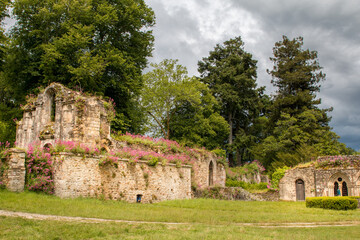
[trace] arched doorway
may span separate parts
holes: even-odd
[[[344,181],[342,184],[342,196],[348,196],[348,192],[347,183]]]
[[[299,201],[304,201],[305,199],[305,190],[304,181],[302,179],[298,179],[297,181],[296,179],[296,200]]]
[[[214,162],[210,161],[209,168],[209,186],[212,186],[213,184],[213,167],[214,169],[213,163]]]
[[[51,143],[48,143],[43,146],[43,150],[47,152],[51,152],[50,151],[52,148],[53,147]]]
[[[338,196],[341,194],[338,193],[339,187],[339,186],[338,182],[334,182],[334,196]]]

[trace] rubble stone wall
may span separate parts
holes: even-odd
[[[287,170],[287,171],[283,178],[281,179],[279,184],[280,198],[282,200],[292,201],[296,201],[296,181],[300,179],[304,181],[305,193],[305,197],[314,197],[315,195],[314,187],[315,179],[314,173],[315,169],[313,168],[295,168],[297,169],[293,169]]]
[[[0,166],[1,170],[1,177],[0,181],[2,181],[2,182],[9,191],[20,192],[24,190],[25,178],[25,152],[22,151],[17,149],[11,149],[10,151],[10,155],[6,158],[1,160]]]
[[[220,164],[222,163],[217,163],[215,156],[211,155],[208,156],[199,158],[195,163],[193,167],[194,174],[193,179],[193,181],[197,188],[206,188],[212,186],[226,187],[225,186],[226,174],[224,165]],[[210,165],[212,162],[212,174],[210,172]],[[209,175],[212,175],[212,179],[211,183],[210,180],[211,176]]]
[[[305,185],[305,197],[314,197],[327,196],[334,197],[334,183],[339,179],[343,180],[338,183],[341,189],[343,183],[346,182],[348,196],[360,196],[360,169],[356,168],[339,168],[321,169],[317,169],[313,167],[308,168],[298,168],[287,170],[284,176],[280,181],[279,187],[280,189],[280,199],[285,200],[296,201],[296,186],[295,182],[299,179],[303,180]]]
[[[160,165],[154,166],[149,166],[144,162],[131,163],[126,160],[120,160],[117,166],[109,165],[99,166],[99,158],[95,157],[87,157],[77,156],[65,153],[58,155],[55,165],[54,183],[55,187],[55,195],[65,198],[72,197],[93,197],[124,200],[130,202],[136,202],[138,195],[141,195],[141,202],[156,202],[165,200],[180,199],[191,199],[191,166],[186,166],[178,167],[174,164]]]

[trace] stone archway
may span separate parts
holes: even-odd
[[[301,179],[297,179],[295,183],[296,187],[296,201],[304,201],[305,199],[305,184],[303,180]]]
[[[330,196],[347,196],[351,195],[351,190],[352,184],[350,180],[350,179],[346,173],[340,171],[338,172],[337,172],[330,177],[328,181],[328,189],[334,189],[333,194],[334,195],[331,194]],[[331,191],[330,191],[331,193],[333,192]]]

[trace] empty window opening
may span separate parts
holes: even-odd
[[[296,182],[296,200],[299,201],[304,201],[305,199],[305,190],[304,181],[302,179],[298,179]]]
[[[344,181],[342,184],[342,196],[348,196],[348,192],[347,183]]]
[[[143,195],[140,194],[136,195],[136,201],[137,203],[141,203],[142,197],[142,196]]]
[[[210,161],[209,168],[209,186],[212,186],[213,184],[213,163],[214,162]]]

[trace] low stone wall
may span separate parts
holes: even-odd
[[[10,155],[5,159],[1,160],[1,179],[0,179],[8,190],[11,191],[19,192],[24,190],[25,178],[25,154],[26,153],[21,150],[15,149],[10,149]]]
[[[55,170],[54,176],[55,194],[60,197],[93,197],[124,200],[130,202],[136,202],[138,196],[141,196],[141,202],[156,202],[165,200],[180,199],[187,199],[191,198],[191,166],[183,166],[179,168],[174,164],[158,165],[154,167],[148,166],[146,162],[131,163],[126,160],[120,160],[117,166],[107,165],[103,166],[99,166],[99,158],[95,157],[85,157],[72,155],[72,154],[63,153],[57,155],[54,168]]]

